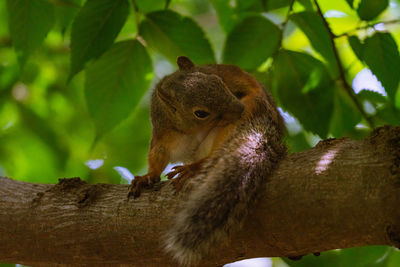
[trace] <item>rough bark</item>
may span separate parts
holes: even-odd
[[[331,139],[320,142],[316,147],[307,151],[289,155],[270,178],[260,194],[260,200],[244,225],[232,238],[230,243],[214,250],[212,254],[200,266],[215,266],[245,258],[264,256],[293,256],[339,248],[369,245],[379,245],[400,246],[400,159],[400,127],[385,127],[374,131],[369,138],[359,141],[344,139]],[[57,185],[33,184],[0,177],[0,262],[21,263],[30,265],[51,266],[58,264],[90,265],[95,266],[129,264],[135,266],[176,266],[169,256],[164,254],[161,245],[161,237],[168,225],[180,198],[174,195],[168,182],[161,183],[151,190],[147,190],[137,199],[126,200],[127,186],[102,184],[90,185],[76,178],[72,179],[61,179]]]

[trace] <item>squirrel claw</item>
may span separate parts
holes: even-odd
[[[179,178],[180,174],[185,172],[185,169],[187,169],[186,165],[177,165],[179,166],[175,166],[171,169],[174,171],[171,171],[165,175],[169,178],[167,179],[171,179],[173,178],[177,175],[179,176],[176,178]]]
[[[141,176],[135,176],[134,180],[132,180],[131,184],[128,189],[128,199],[133,196],[135,198],[139,197],[141,193],[141,189],[144,188],[150,188],[156,183],[160,181],[160,177],[148,174]]]
[[[187,180],[195,175],[198,166],[193,164],[189,164],[187,165],[183,165],[172,167],[173,171],[169,172],[167,175],[168,179],[171,179],[177,175],[177,176],[172,182],[173,185],[175,189],[176,193],[179,193],[183,188]]]

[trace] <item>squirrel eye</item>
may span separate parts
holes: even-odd
[[[196,117],[203,119],[207,117],[210,113],[202,110],[197,110],[195,112],[194,110],[194,114],[196,115]]]
[[[239,99],[243,98],[245,95],[245,93],[240,91],[236,91],[238,92],[234,92],[234,95]]]

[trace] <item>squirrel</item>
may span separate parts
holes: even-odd
[[[240,228],[251,206],[255,204],[258,192],[286,153],[286,147],[283,141],[285,127],[281,116],[271,96],[253,76],[234,65],[216,64],[197,66],[189,58],[182,56],[176,61],[180,69],[164,78],[157,84],[152,96],[151,107],[151,117],[153,128],[150,152],[148,156],[149,170],[146,175],[135,177],[130,188],[130,193],[136,197],[140,195],[140,189],[159,181],[161,172],[169,162],[182,161],[185,165],[177,167],[167,175],[169,179],[177,175],[173,182],[177,191],[187,188],[188,193],[171,220],[172,224],[165,236],[165,248],[181,265],[191,265],[200,261],[214,247],[227,240],[232,232]]]
[[[195,70],[195,66],[187,57],[179,57],[177,61],[180,70],[163,78],[156,86],[152,94],[150,111],[152,126],[152,136],[148,158],[148,173],[142,176],[135,176],[130,187],[128,197],[132,195],[136,198],[140,196],[141,188],[146,187],[151,187],[154,183],[159,182],[161,174],[169,162],[180,162],[188,164],[175,167],[175,171],[166,174],[170,180],[178,173],[178,179],[172,180],[178,192],[187,179],[198,170],[208,155],[225,141],[235,121],[240,119],[245,107],[232,93],[217,75],[203,73]]]

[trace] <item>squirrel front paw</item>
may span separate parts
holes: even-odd
[[[174,186],[177,193],[181,191],[183,188],[187,180],[195,175],[200,168],[201,166],[201,162],[195,162],[195,163],[177,166],[173,167],[171,172],[167,173],[166,176],[170,179],[171,179],[177,175],[177,176],[172,182],[173,186]]]
[[[132,196],[135,198],[139,197],[141,193],[142,188],[150,188],[156,183],[160,181],[160,176],[156,175],[148,174],[141,176],[135,176],[131,183],[130,187],[129,185],[128,199]]]

